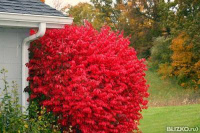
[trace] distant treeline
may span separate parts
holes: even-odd
[[[131,44],[136,50],[139,58],[147,58],[150,63],[152,68],[156,69],[162,76],[164,78],[174,77],[178,79],[179,84],[184,87],[190,87],[198,89],[200,84],[200,0],[149,0],[129,0],[125,2],[122,0],[117,0],[115,3],[111,0],[91,0],[92,4],[84,3],[80,3],[75,6],[70,8],[69,14],[74,17],[74,22],[79,25],[83,25],[85,20],[89,21],[95,28],[100,30],[102,26],[106,25],[110,26],[114,30],[124,32],[124,36],[130,37]]]

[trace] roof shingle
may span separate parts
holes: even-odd
[[[0,12],[16,13],[23,14],[39,15],[52,16],[66,17],[65,15],[53,8],[43,3],[39,0],[0,0]]]

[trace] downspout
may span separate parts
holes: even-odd
[[[22,47],[22,93],[21,91],[22,95],[22,112],[25,112],[29,104],[27,100],[29,97],[28,93],[24,92],[24,90],[29,84],[27,80],[28,76],[29,76],[29,72],[28,69],[25,64],[29,62],[29,53],[28,49],[30,45],[30,42],[35,40],[43,36],[44,36],[44,35],[46,31],[46,23],[40,23],[39,25],[39,29],[37,33],[28,37],[23,40]]]

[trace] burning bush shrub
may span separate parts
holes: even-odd
[[[115,133],[126,133],[133,130],[138,130],[139,121],[142,117],[141,113],[142,109],[147,108],[147,100],[144,99],[148,97],[146,81],[144,78],[145,74],[145,69],[144,60],[140,60],[137,58],[135,50],[129,46],[130,43],[128,38],[124,38],[122,34],[113,32],[107,27],[105,27],[99,32],[88,24],[85,26],[66,26],[65,29],[60,29],[48,30],[45,36],[31,44],[30,50],[32,54],[31,60],[27,65],[30,71],[30,76],[28,79],[30,83],[31,94],[30,98],[39,100],[41,105],[46,107],[48,111],[52,112],[59,118],[58,123],[60,123],[65,131],[71,130],[74,132],[78,130],[84,133],[106,133],[110,132]]]

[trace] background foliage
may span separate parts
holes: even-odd
[[[156,69],[161,74],[163,78],[170,77],[175,77],[178,81],[181,86],[188,88],[192,88],[199,89],[200,87],[200,69],[199,65],[200,59],[200,30],[196,30],[200,28],[199,19],[200,21],[200,2],[197,0],[148,0],[127,0],[129,1],[117,0],[115,3],[111,0],[92,0],[93,5],[86,5],[92,7],[100,15],[95,15],[92,17],[96,19],[87,19],[93,24],[95,28],[99,29],[100,28],[94,25],[94,20],[102,23],[97,26],[107,25],[111,26],[113,30],[119,30],[125,34],[123,35],[129,36],[131,41],[131,45],[137,50],[137,55],[140,59],[142,57],[149,58],[149,66],[152,66],[154,70]],[[78,21],[74,23],[80,22],[82,18],[77,18],[73,10],[78,10],[81,12],[76,6],[71,8],[69,13]]]

